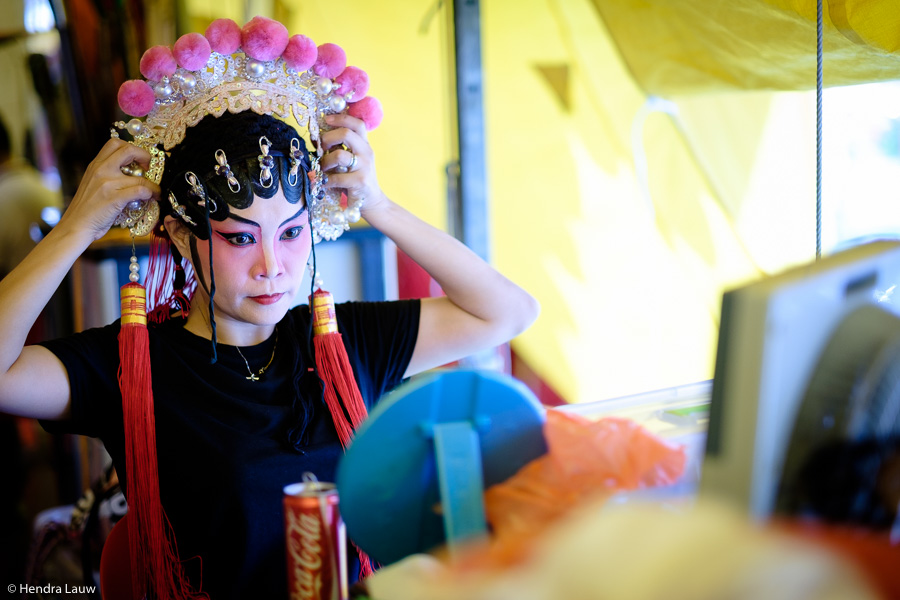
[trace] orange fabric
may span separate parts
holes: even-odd
[[[632,421],[616,418],[606,418],[593,422],[580,416],[549,409],[544,431],[548,446],[547,454],[529,463],[511,478],[485,491],[485,511],[494,535],[485,553],[474,552],[464,560],[473,567],[480,569],[491,564],[501,566],[518,562],[528,555],[530,542],[540,533],[586,500],[608,497],[619,491],[672,484],[682,475],[686,460],[684,448],[669,445]]]

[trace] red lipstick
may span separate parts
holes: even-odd
[[[279,294],[266,295],[262,295],[249,297],[249,299],[260,304],[265,305],[270,305],[275,303],[279,301],[282,297],[284,293],[277,293]]]

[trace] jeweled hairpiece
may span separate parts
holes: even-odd
[[[271,144],[265,136],[259,138],[259,145],[261,153],[258,158],[260,169],[260,186],[264,188],[270,188],[273,182],[273,178],[271,172],[275,165],[274,157],[269,155],[269,149]]]
[[[302,153],[300,147],[299,141],[296,137],[291,140],[290,153],[291,167],[289,173],[289,184],[293,186],[297,186],[299,168],[301,164]]]
[[[226,178],[229,188],[234,194],[241,190],[240,184],[234,175],[229,164],[228,163],[226,155],[222,149],[218,149],[214,154],[217,164],[214,169],[216,174]]]
[[[174,193],[174,192],[169,191],[168,199],[173,209],[178,216],[186,222],[191,225],[197,225],[190,216],[186,214],[186,211],[184,207],[178,203]]]
[[[317,156],[311,157],[315,172],[313,178],[320,183],[325,180],[317,164],[325,150],[317,142],[326,128],[325,115],[346,112],[364,121],[368,130],[376,128],[384,115],[377,99],[366,96],[369,85],[368,75],[359,68],[347,65],[346,54],[338,45],[328,43],[317,46],[310,38],[302,35],[290,36],[284,24],[264,17],[255,17],[242,28],[230,19],[215,20],[204,34],[190,33],[179,38],[173,47],[157,46],[148,49],[141,59],[140,70],[146,80],[132,80],[124,82],[118,92],[119,105],[126,114],[135,117],[128,122],[116,121],[115,126],[132,134],[133,143],[149,151],[153,160],[145,176],[159,184],[164,169],[165,153],[183,141],[187,130],[208,115],[220,116],[226,111],[237,113],[249,110],[286,119],[292,116],[298,126],[307,130]],[[318,238],[335,239],[357,218],[358,208],[349,214],[340,206],[340,191],[330,189],[312,198],[310,210],[314,232]]]

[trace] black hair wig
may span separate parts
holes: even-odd
[[[207,208],[199,203],[204,199],[196,195],[186,177],[190,173],[195,174],[204,188],[205,196],[213,201],[209,205],[209,219],[224,221],[230,213],[229,208],[242,209],[249,207],[256,197],[271,198],[281,189],[289,203],[297,203],[308,198],[310,185],[307,174],[310,168],[309,154],[302,136],[290,125],[271,116],[247,111],[235,114],[226,112],[220,117],[209,115],[194,127],[188,129],[185,138],[172,152],[166,163],[161,183],[162,192],[160,209],[162,216],[175,212],[168,199],[170,191],[196,225],[187,224],[195,236],[208,240],[209,232],[205,225]],[[271,143],[269,154],[274,160],[271,185],[264,187],[260,181],[260,140],[264,136]],[[225,175],[217,173],[216,153],[220,150],[224,152],[228,165],[239,184],[238,191],[232,191]],[[291,152],[293,142],[300,150],[300,166],[295,178],[290,175],[292,165]]]

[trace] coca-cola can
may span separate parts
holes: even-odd
[[[284,487],[284,504],[289,600],[348,600],[348,588],[345,527],[339,513],[339,499],[335,484],[317,481],[313,475],[304,473],[303,481]]]

